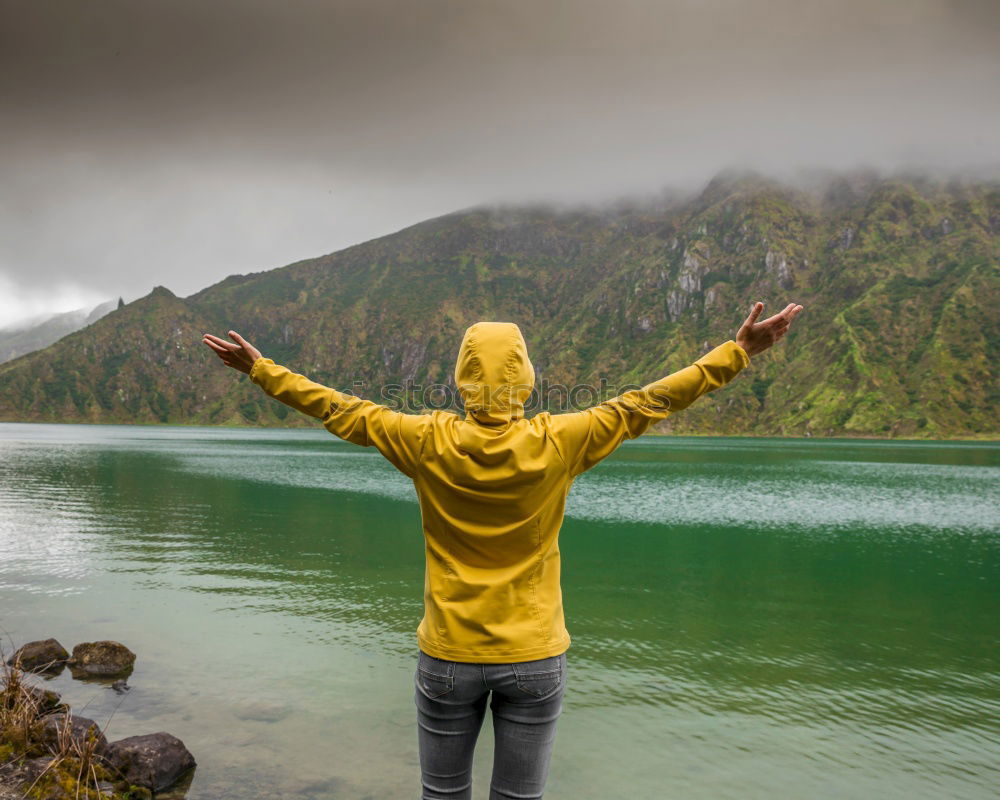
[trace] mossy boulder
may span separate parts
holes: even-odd
[[[107,640],[77,644],[73,649],[72,656],[67,662],[74,677],[117,677],[130,674],[137,656],[128,648],[119,642]]]
[[[51,757],[38,757],[15,759],[9,758],[0,760],[0,800],[22,800],[25,796],[24,792],[46,769],[51,761]]]
[[[110,773],[100,762],[82,762],[75,757],[47,757],[25,759],[12,765],[12,770],[6,775],[0,775],[0,800],[7,800],[11,795],[4,795],[5,787],[17,793],[12,796],[22,800],[124,800],[124,796],[113,792]],[[87,775],[85,780],[79,780],[80,774]]]
[[[73,714],[57,713],[42,718],[41,739],[54,753],[60,749],[59,745],[60,735],[67,735],[75,745],[84,748],[91,737],[97,740],[93,753],[104,756],[108,751],[108,742],[99,725],[94,720]]]
[[[8,665],[18,664],[22,669],[37,672],[54,672],[62,669],[70,655],[64,647],[54,638],[30,642],[23,645],[6,661]]]
[[[63,710],[67,707],[61,703],[61,697],[57,692],[26,683],[21,682],[13,686],[7,686],[0,691],[0,709],[12,709],[25,702],[30,702],[34,708],[36,715],[40,716],[58,710]]]
[[[26,684],[23,689],[30,695],[39,715],[47,714],[58,711],[64,711],[69,707],[61,701],[61,695],[57,692],[38,686],[28,685]]]
[[[172,786],[183,776],[196,766],[194,757],[181,740],[164,731],[150,734],[129,737],[110,743],[105,759],[118,771],[122,779],[133,785],[146,787],[157,793]]]

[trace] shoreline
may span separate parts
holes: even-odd
[[[727,439],[776,439],[830,441],[842,440],[851,441],[862,441],[932,443],[954,443],[967,442],[1000,444],[1000,432],[990,433],[978,433],[945,437],[903,437],[881,436],[874,434],[854,434],[846,433],[834,436],[742,433],[731,434],[691,432],[679,433],[669,433],[652,430],[643,434],[641,438],[704,438]],[[0,419],[0,424],[85,426],[171,428],[198,428],[228,430],[281,430],[294,431],[323,430],[322,425],[254,425],[210,424],[175,422],[121,422],[55,421]]]

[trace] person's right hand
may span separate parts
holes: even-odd
[[[229,342],[210,334],[203,334],[202,342],[214,350],[221,360],[228,366],[246,374],[250,373],[252,366],[256,359],[261,357],[261,353],[235,331],[230,330],[228,334],[236,343]]]
[[[761,322],[756,322],[762,311],[764,306],[763,302],[756,302],[749,315],[739,329],[735,338],[736,343],[745,350],[748,355],[752,356],[769,348],[785,334],[795,316],[803,310],[803,306],[792,303],[788,304],[782,311]]]

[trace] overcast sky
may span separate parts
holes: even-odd
[[[259,271],[330,252],[472,204],[542,199],[591,201],[666,187],[697,187],[722,168],[747,167],[782,176],[802,167],[995,169],[1000,160],[1000,3],[995,0],[539,0],[48,0],[0,1],[0,325],[43,311],[70,309],[122,294],[128,302],[161,283],[183,297],[232,273]]]

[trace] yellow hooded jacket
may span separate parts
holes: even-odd
[[[321,421],[329,432],[349,442],[375,447],[398,469],[413,480],[420,505],[426,557],[424,616],[416,633],[420,649],[441,659],[481,663],[502,663],[535,660],[561,654],[570,646],[562,606],[558,536],[570,487],[575,478],[613,452],[624,440],[639,436],[654,423],[687,406],[703,394],[727,383],[750,362],[746,352],[732,340],[715,348],[689,366],[658,381],[580,412],[524,417],[524,403],[533,388],[535,376],[520,329],[513,323],[481,322],[467,328],[455,367],[455,380],[465,407],[466,417],[444,411],[411,415],[320,385],[263,357],[254,361],[249,378],[272,397]]]

